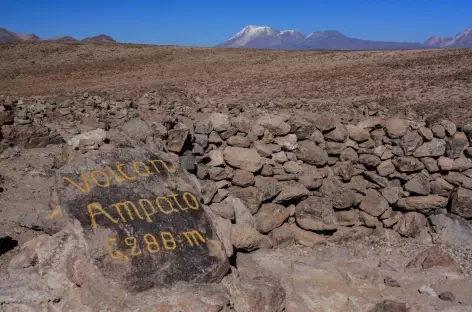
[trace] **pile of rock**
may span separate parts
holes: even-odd
[[[232,254],[232,247],[246,251],[273,245],[284,245],[294,241],[309,246],[330,240],[338,241],[347,237],[370,235],[374,230],[396,232],[406,237],[414,237],[427,232],[427,217],[447,210],[465,219],[472,219],[472,148],[468,147],[472,135],[472,123],[458,126],[448,121],[430,125],[394,118],[386,119],[371,117],[356,124],[346,124],[332,116],[322,114],[315,118],[291,115],[265,115],[252,119],[241,115],[213,113],[205,118],[196,121],[189,118],[170,118],[162,122],[134,119],[122,125],[119,130],[109,130],[106,135],[108,142],[102,147],[122,146],[125,137],[131,137],[150,149],[161,148],[179,156],[182,167],[195,174],[201,182],[203,203],[208,205],[231,242],[226,243],[228,254]]]

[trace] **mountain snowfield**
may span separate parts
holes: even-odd
[[[300,49],[305,50],[314,49],[329,50],[333,49],[340,50],[372,50],[406,49],[441,48],[453,48],[472,47],[472,27],[465,30],[458,34],[453,38],[434,36],[425,41],[423,44],[419,43],[386,42],[382,41],[373,41],[351,38],[335,30],[316,31],[306,36],[297,30],[287,30],[279,31],[269,26],[262,26],[250,25],[245,27],[240,31],[229,39],[218,45],[216,47],[237,48],[287,49]]]

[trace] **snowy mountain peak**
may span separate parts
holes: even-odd
[[[249,25],[245,27],[235,35],[229,39],[233,39],[241,37],[254,38],[252,37],[260,36],[275,35],[279,32],[268,26],[263,26]]]

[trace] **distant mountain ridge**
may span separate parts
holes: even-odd
[[[36,41],[43,41],[66,42],[75,42],[80,41],[70,36],[56,37],[49,39],[42,39],[34,34],[18,34],[3,28],[0,28],[0,44],[5,43],[15,42]],[[97,35],[98,36],[84,38],[82,41],[84,42],[107,43],[113,43],[117,42],[110,36],[103,34]]]
[[[296,30],[289,30],[279,31],[267,26],[262,26],[250,25],[245,27],[240,31],[229,39],[218,45],[216,47],[237,48],[248,48],[302,50],[383,50],[406,49],[443,48],[453,48],[472,47],[472,28],[468,28],[457,35],[453,38],[434,36],[422,43],[393,42],[381,41],[373,41],[354,38],[349,37],[335,30],[316,31],[306,36]]]

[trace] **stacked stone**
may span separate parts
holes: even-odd
[[[263,247],[286,245],[294,241],[309,246],[328,241],[334,241],[371,234],[375,231],[387,231],[414,238],[424,232],[430,215],[449,211],[465,219],[472,219],[472,149],[469,145],[472,138],[472,123],[465,123],[458,128],[454,123],[446,121],[428,126],[398,118],[383,119],[371,117],[356,124],[345,124],[334,117],[324,114],[315,119],[285,114],[260,116],[254,120],[242,115],[235,117],[218,113],[213,113],[205,119],[196,121],[176,122],[171,130],[160,124],[162,143],[168,150],[180,156],[181,165],[199,178],[202,188],[202,200],[210,209],[219,225],[220,236],[226,236],[227,253],[232,254],[232,248],[248,251]]]

